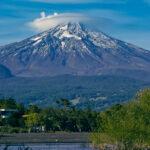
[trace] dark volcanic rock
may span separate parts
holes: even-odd
[[[76,23],[77,24],[70,23],[68,24],[60,25],[56,27],[37,35],[17,43],[15,43],[1,47],[0,50],[0,63],[8,67],[14,75],[18,76],[29,77],[33,77],[52,76],[65,74],[78,75],[84,75],[88,76],[97,75],[102,75],[106,74],[111,75],[121,75],[141,79],[150,80],[150,51],[145,50],[128,43],[124,42],[108,36],[101,32],[96,32],[88,28],[82,24]]]

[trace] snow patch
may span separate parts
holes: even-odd
[[[95,45],[99,47],[106,48],[116,48],[117,46],[116,42],[110,39],[106,40],[107,39],[103,39],[99,38],[101,39],[93,39],[95,40],[91,39],[90,39],[93,43]]]
[[[63,33],[59,38],[60,39],[64,38],[64,37],[68,38],[72,38],[72,37],[78,40],[81,40],[81,37],[76,36],[78,35],[73,35],[66,31],[64,32]]]
[[[47,32],[43,32],[45,33],[40,34],[40,36],[37,36],[33,38],[31,38],[31,40],[36,41],[41,39],[47,35]]]
[[[37,41],[32,45],[34,46],[41,42],[43,40],[41,39]]]
[[[12,56],[14,56],[18,55],[18,53],[16,53]]]
[[[30,40],[36,41],[42,38],[41,36],[33,38]]]
[[[68,25],[66,25],[60,28],[62,30],[67,30],[68,29]]]
[[[58,31],[53,35],[56,37],[57,37],[60,32],[60,30]]]
[[[36,48],[33,52],[34,55],[37,51],[37,50]]]
[[[61,42],[62,46],[62,50],[65,46],[65,42]]]
[[[86,45],[83,45],[83,48],[86,49],[87,49]]]
[[[85,44],[82,45],[83,49],[81,51],[91,54],[92,54],[90,50],[89,50]]]

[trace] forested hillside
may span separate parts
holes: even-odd
[[[114,76],[93,76],[89,77],[81,76],[73,76],[68,75],[64,76],[49,77],[41,78],[12,78],[0,80],[0,98],[6,98],[13,97],[17,103],[20,102],[26,105],[29,104],[35,104],[44,107],[50,104],[56,108],[55,100],[61,98],[61,97],[70,100],[75,107],[85,109],[87,104],[90,102],[92,109],[101,110],[109,108],[109,106],[119,102],[122,103],[127,101],[132,98],[135,93],[139,90],[149,85],[149,84],[142,81],[137,80],[124,77]]]

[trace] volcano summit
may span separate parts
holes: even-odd
[[[149,80],[150,70],[150,51],[148,51],[128,43],[118,40],[107,35],[101,32],[96,32],[82,24],[78,23],[69,23],[61,25],[55,27],[37,35],[19,42],[0,47],[0,63],[6,67],[11,71],[13,75],[17,76],[26,77],[37,77],[52,76],[68,74],[72,75],[83,76],[108,75],[121,75],[129,77],[133,77],[138,79],[142,79]]]

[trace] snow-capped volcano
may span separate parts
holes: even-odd
[[[66,43],[70,38],[81,41],[87,38],[87,35],[89,35],[88,41],[89,39],[94,45],[103,47],[104,48],[111,48],[115,46],[117,46],[116,41],[115,41],[107,36],[105,34],[101,33],[94,32],[85,27],[83,24],[76,23],[74,24],[70,23],[68,24],[60,25],[55,28],[52,29],[32,38],[30,39],[36,42],[32,45],[35,45],[43,41],[41,40],[44,39],[48,36],[50,35],[59,39],[60,40],[62,40],[61,44],[64,49],[65,43],[65,39],[67,39]],[[83,45],[83,49],[85,49],[86,45],[84,43]],[[97,39],[98,38],[100,39]]]
[[[138,72],[140,72],[140,78],[143,73],[150,74],[150,51],[144,50],[133,45],[116,39],[109,36],[101,32],[97,32],[90,29],[84,25],[79,23],[70,23],[68,24],[63,24],[37,35],[22,41],[1,47],[0,48],[0,63],[4,65],[11,70],[12,73],[17,76],[31,77],[38,76],[52,76],[65,74],[80,75],[90,75],[113,74],[119,74],[133,77]]]

